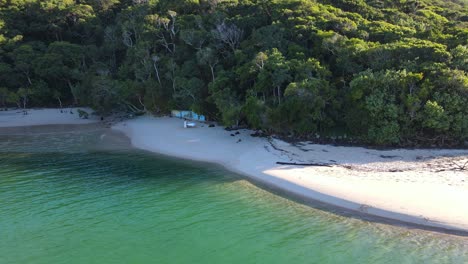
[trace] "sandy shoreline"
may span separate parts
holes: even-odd
[[[22,109],[4,111],[0,111],[0,127],[19,127],[28,126],[49,125],[88,124],[98,122],[98,117],[90,115],[88,119],[80,119],[77,109],[83,110],[89,113],[94,112],[89,108],[71,108],[55,109],[51,108],[49,109],[27,109],[27,114],[26,115]]]
[[[280,140],[251,137],[252,131],[244,130],[229,132],[218,126],[213,128],[199,123],[197,128],[183,129],[183,120],[172,118],[157,118],[145,116],[139,118],[118,123],[111,128],[122,132],[129,138],[134,147],[175,157],[199,161],[216,163],[274,189],[290,193],[297,196],[370,215],[430,227],[464,232],[468,233],[468,171],[458,169],[468,161],[468,150],[375,150],[358,147],[339,147],[327,145],[319,145],[303,142],[293,145]],[[76,109],[67,109],[62,112],[58,109],[28,110],[28,115],[23,115],[22,110],[0,111],[0,128],[48,125],[73,125],[90,124],[99,122],[98,118],[80,119]],[[330,164],[330,167],[312,167],[279,165],[275,162],[320,163]]]
[[[210,128],[206,125],[200,124],[195,129],[183,129],[183,120],[172,118],[141,117],[136,119],[116,124],[113,129],[120,131],[129,137],[133,146],[141,149],[181,158],[220,164],[230,170],[247,176],[268,186],[300,196],[362,213],[429,227],[468,232],[468,171],[459,169],[468,159],[468,150],[374,150],[357,147],[338,147],[327,145],[316,145],[305,142],[297,145],[293,145],[276,139],[255,138],[250,136],[252,131],[240,129],[239,134],[226,131],[221,127]],[[313,167],[277,165],[277,161],[305,163],[310,162],[331,164],[331,167]]]

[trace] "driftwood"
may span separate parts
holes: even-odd
[[[457,163],[453,161],[451,161],[452,168],[446,168],[438,170],[435,172],[452,171],[466,171],[467,169],[468,161],[467,161],[462,165]]]
[[[89,115],[86,111],[79,109],[77,109],[78,115],[79,113],[79,118],[86,119],[90,118],[89,117]]]
[[[453,161],[451,162],[458,168],[455,168],[461,171],[465,170],[467,169],[468,161],[467,161],[462,165],[457,163]]]
[[[321,163],[300,163],[280,162],[276,162],[276,164],[281,165],[288,165],[305,166],[316,166],[329,167],[333,167],[329,164]]]

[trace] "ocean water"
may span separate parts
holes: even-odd
[[[128,141],[102,128],[87,126],[82,128],[62,126],[12,130],[0,134],[0,263],[218,263],[468,263],[468,238],[378,223],[340,215],[328,210],[320,210],[271,193],[255,186],[242,177],[216,166],[172,159],[129,148]]]

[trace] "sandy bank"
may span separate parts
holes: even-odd
[[[26,114],[24,114],[24,111],[20,109],[16,110],[0,111],[0,127],[18,127],[27,126],[48,125],[83,124],[87,124],[97,122],[98,118],[95,116],[90,115],[88,119],[81,119],[78,114],[77,109],[81,109],[91,114],[92,110],[88,108],[64,108],[62,109],[28,109]]]
[[[138,148],[182,158],[219,163],[232,170],[244,174],[271,186],[308,198],[368,214],[433,227],[468,232],[468,172],[456,169],[468,160],[468,150],[401,150],[381,151],[355,147],[338,147],[326,145],[315,145],[305,142],[294,146],[279,140],[272,140],[250,137],[251,131],[243,130],[237,135],[220,127],[210,128],[206,125],[191,129],[184,129],[182,119],[142,117],[137,119],[117,124],[112,128],[124,132],[131,140],[133,145]],[[332,167],[279,166],[276,161],[291,162],[309,162],[330,163]]]

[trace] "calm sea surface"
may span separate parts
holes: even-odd
[[[270,193],[252,185],[243,178],[215,166],[171,159],[129,148],[126,140],[100,128],[89,126],[81,128],[52,127],[12,130],[0,135],[0,263],[210,263],[468,263],[468,238],[363,221],[312,208]]]

